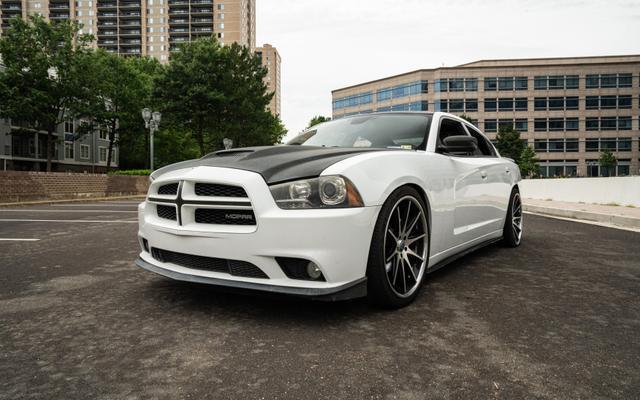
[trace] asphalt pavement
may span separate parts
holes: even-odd
[[[284,297],[265,297],[225,293],[207,286],[173,281],[137,268],[136,202],[120,200],[95,203],[62,204],[0,209],[0,399],[180,399],[184,398],[247,399],[422,399],[639,398],[640,388],[640,233],[525,214],[525,234],[521,248],[509,249],[494,245],[474,253],[429,276],[417,302],[401,310],[387,311],[372,307],[364,300],[336,303],[319,303]]]

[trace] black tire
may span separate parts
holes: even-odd
[[[398,189],[391,194],[382,207],[373,233],[368,262],[367,272],[368,284],[368,296],[375,304],[387,308],[399,308],[410,304],[417,296],[425,276],[428,265],[429,249],[429,236],[430,232],[428,208],[416,189],[406,186]]]
[[[503,230],[503,243],[505,246],[514,248],[519,246],[522,240],[523,228],[523,215],[522,204],[519,191],[517,187],[514,187],[511,193],[507,213]]]

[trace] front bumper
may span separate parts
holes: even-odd
[[[337,287],[319,288],[290,287],[239,281],[233,281],[226,279],[220,279],[190,274],[181,273],[168,269],[162,268],[147,262],[141,258],[136,259],[136,265],[144,269],[164,276],[175,280],[212,285],[227,288],[239,290],[246,290],[264,292],[309,298],[314,300],[327,301],[338,301],[351,299],[366,296],[367,292],[367,286],[366,277],[357,280]]]
[[[176,171],[155,181],[152,185],[159,185],[175,179],[186,182],[210,182],[242,186],[248,194],[257,224],[251,227],[198,224],[186,217],[182,225],[175,224],[156,218],[154,204],[147,202],[141,204],[139,210],[139,237],[146,240],[149,247],[191,255],[243,261],[255,265],[267,275],[267,279],[235,276],[227,273],[189,268],[169,262],[162,262],[152,256],[150,252],[143,249],[136,263],[140,267],[177,280],[205,283],[232,288],[256,290],[331,300],[335,300],[362,296],[366,294],[366,269],[371,238],[379,210],[377,206],[346,209],[294,210],[282,210],[275,204],[268,187],[260,175],[247,171],[210,167],[200,167],[187,171]],[[314,281],[289,278],[276,261],[276,257],[301,258],[315,263],[321,270],[326,281]],[[185,216],[190,213],[188,206],[183,206]]]

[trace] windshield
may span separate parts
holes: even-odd
[[[336,147],[400,148],[423,149],[431,119],[431,115],[427,114],[372,114],[335,120],[318,125],[302,133],[286,144],[293,145],[300,145]]]

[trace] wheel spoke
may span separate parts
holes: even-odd
[[[395,287],[397,277],[398,269],[399,269],[398,262],[400,261],[399,258],[400,257],[396,257],[393,262],[394,270],[392,285],[393,286]]]
[[[412,244],[418,240],[424,238],[426,235],[426,233],[423,233],[423,234],[416,236],[417,237],[407,239],[405,243],[406,243],[407,247],[408,246]]]
[[[408,235],[411,233],[416,224],[420,218],[422,214],[421,210],[420,212],[419,210],[418,213],[416,217],[410,226],[406,233]]]
[[[410,271],[415,282],[417,282],[417,278],[414,271],[412,266],[408,258],[408,256],[406,253],[404,256],[404,259]]]
[[[402,266],[402,276],[403,280],[404,292],[402,293],[407,293],[406,277],[405,266],[404,268],[404,263],[401,257],[400,261]]]
[[[410,211],[412,202],[410,201],[408,202],[406,218],[405,219],[403,229],[403,234],[408,234],[408,231],[406,230],[407,226],[410,216]]]
[[[394,253],[392,253],[386,260],[387,265],[391,260],[392,262],[393,258],[394,257],[397,255]]]
[[[388,229],[388,231],[387,231],[393,238],[396,243],[398,240],[397,236],[390,230],[392,229]]]
[[[407,251],[407,255],[410,255],[419,259],[420,261],[424,261],[424,258],[416,253],[416,252],[409,248]],[[408,258],[407,259],[408,261]]]

